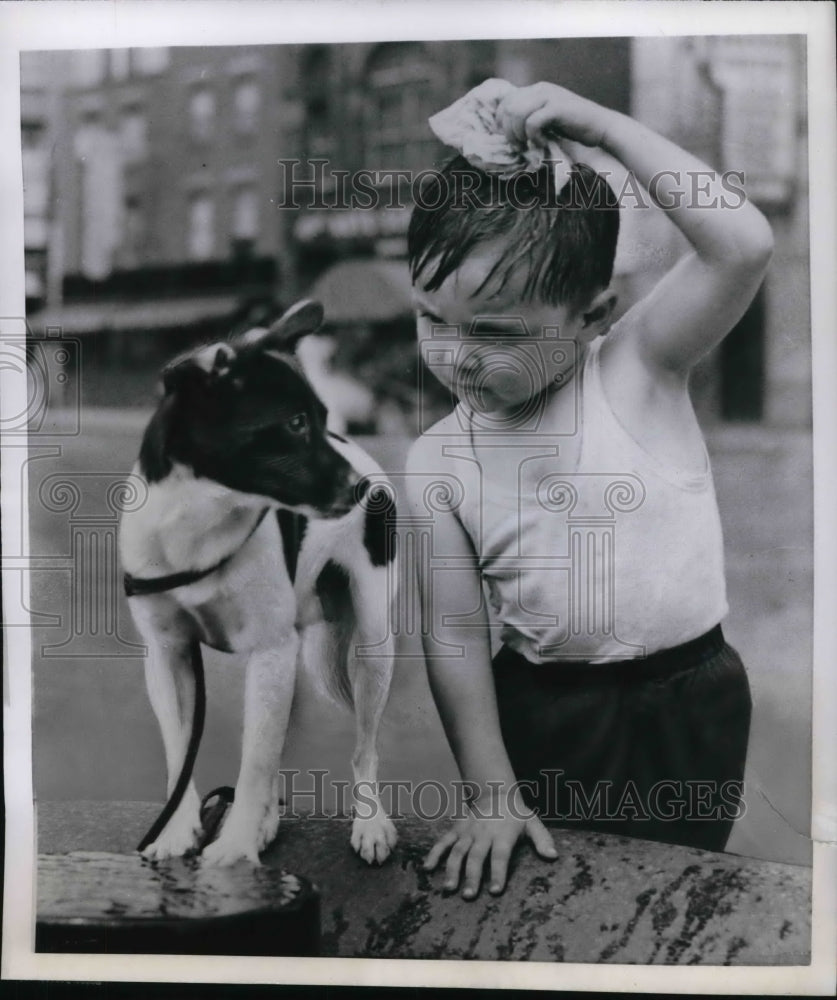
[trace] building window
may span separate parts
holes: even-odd
[[[113,80],[119,81],[127,79],[130,74],[130,49],[125,48],[123,49],[114,49],[110,50],[110,73]]]
[[[49,151],[44,148],[28,148],[24,146],[22,151],[24,183],[23,192],[24,216],[46,216],[49,208],[50,182],[50,160]]]
[[[45,122],[37,120],[21,121],[21,141],[23,149],[38,149],[42,142],[45,132]]]
[[[235,239],[254,239],[258,235],[259,225],[259,209],[257,193],[253,186],[242,186],[233,193],[233,204],[231,234]]]
[[[257,128],[261,99],[261,92],[257,81],[250,79],[240,80],[235,86],[234,93],[234,128],[238,134],[254,132]]]
[[[189,203],[188,236],[188,256],[194,260],[206,260],[212,257],[214,249],[214,231],[215,219],[214,204],[210,196],[205,193],[193,195]]]
[[[79,87],[95,86],[103,82],[106,74],[107,58],[107,51],[103,49],[96,49],[92,50],[78,50],[72,53],[73,79],[75,85]]]
[[[193,91],[189,101],[189,128],[192,138],[199,141],[206,141],[210,139],[214,131],[216,105],[214,93],[207,88],[201,88]]]
[[[434,82],[438,74],[423,45],[414,43],[385,43],[375,50],[367,66],[366,78],[368,99],[364,126],[366,167],[374,169],[421,169],[432,165],[436,144],[426,121],[438,108]]]
[[[121,116],[120,125],[120,141],[126,162],[138,162],[144,160],[147,155],[147,118],[141,109],[133,107],[124,109]]]
[[[129,196],[125,201],[125,217],[124,221],[126,238],[127,242],[134,244],[138,243],[142,235],[144,228],[144,217],[140,200],[135,196]]]
[[[169,64],[169,49],[165,47],[147,47],[134,49],[132,53],[135,69],[138,74],[145,75],[153,75],[165,71]]]
[[[304,123],[305,137],[305,150],[308,157],[328,156],[333,153],[333,135],[331,105],[331,95],[333,86],[331,52],[327,45],[313,47],[306,52],[301,64],[301,77],[306,83],[304,95],[305,119]]]
[[[137,196],[131,196],[126,197],[123,208],[123,231],[122,250],[120,264],[124,267],[135,267],[139,264],[141,252],[145,238],[145,215],[141,201]]]
[[[45,251],[48,243],[48,224],[47,219],[43,216],[24,214],[24,247],[27,252],[31,250]]]
[[[25,296],[28,302],[32,300],[38,301],[42,300],[45,294],[45,282],[44,277],[46,269],[46,261],[44,252],[37,253],[27,249],[25,259]]]
[[[80,196],[77,203],[79,233],[80,273],[96,280],[103,279],[111,272],[115,253],[122,239],[122,213],[124,197],[124,171],[120,141],[117,131],[94,125],[85,125],[77,131],[75,139],[75,152],[80,161]]]

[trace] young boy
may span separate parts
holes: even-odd
[[[431,570],[419,571],[430,687],[461,773],[471,793],[468,814],[434,845],[424,864],[433,870],[447,853],[445,887],[475,897],[487,865],[489,892],[502,892],[513,846],[525,835],[544,859],[558,855],[543,821],[723,850],[740,802],[751,706],[747,676],[737,654],[725,643],[719,623],[727,612],[721,530],[705,445],[686,389],[689,371],[740,319],[761,283],[772,252],[772,234],[763,216],[700,161],[639,123],[550,83],[511,89],[496,108],[496,120],[512,144],[566,139],[601,148],[619,160],[688,238],[691,248],[645,298],[612,325],[616,297],[610,287],[618,229],[618,209],[612,189],[591,168],[577,163],[559,192],[549,163],[521,178],[498,181],[459,157],[446,167],[435,194],[414,209],[408,241],[420,335],[429,367],[458,398],[456,410],[418,438],[408,457],[408,500],[415,515],[433,520]],[[502,644],[492,662],[492,632],[497,629]]]

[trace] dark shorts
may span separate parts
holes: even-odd
[[[516,777],[525,782],[524,797],[546,823],[723,851],[735,818],[740,815],[752,702],[746,671],[736,651],[725,642],[720,625],[697,640],[643,659],[601,664],[559,662],[537,665],[505,646],[492,661],[503,737]]]

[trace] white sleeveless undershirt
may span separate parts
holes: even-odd
[[[462,500],[456,513],[473,542],[502,641],[535,663],[566,659],[596,661],[634,658],[679,645],[708,631],[727,614],[722,532],[708,455],[703,473],[684,472],[653,456],[620,424],[605,396],[599,369],[599,340],[590,345],[574,390],[578,423],[582,439],[575,469],[560,473],[561,438],[542,422],[536,435],[520,433],[493,441],[478,430],[480,449],[496,447],[499,460],[480,464],[473,449],[473,412],[461,402],[457,414],[471,444],[444,448],[462,484]]]

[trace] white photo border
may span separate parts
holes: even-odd
[[[637,0],[409,0],[386,4],[367,0],[53,0],[24,4],[3,0],[0,4],[0,127],[3,152],[0,167],[0,317],[24,317],[19,54],[27,50],[189,45],[198,46],[389,40],[743,34],[806,34],[810,141],[810,196],[817,210],[810,212],[815,488],[814,755],[813,787],[814,889],[811,965],[802,967],[675,967],[367,959],[317,959],[35,954],[33,950],[35,836],[32,799],[30,640],[27,629],[7,630],[4,666],[4,711],[6,830],[2,978],[23,980],[398,985],[690,993],[801,994],[833,993],[837,960],[837,704],[833,664],[837,663],[837,527],[833,513],[837,504],[837,338],[833,332],[837,308],[837,232],[835,98],[834,5],[811,2],[641,2]],[[3,541],[22,531],[26,554],[26,497],[15,493],[26,448],[2,449]],[[27,385],[15,373],[1,372],[3,413],[23,412]]]

